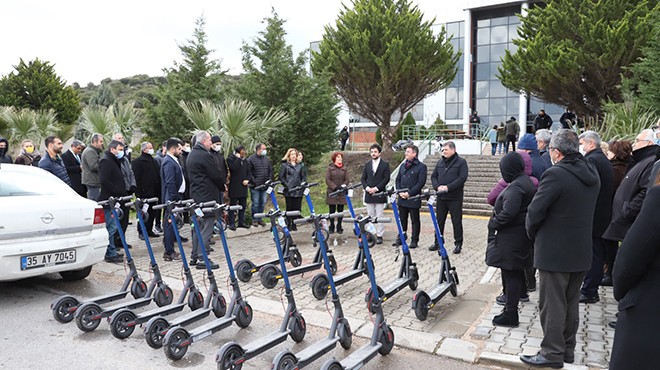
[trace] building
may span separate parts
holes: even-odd
[[[478,111],[485,132],[487,127],[504,122],[513,116],[517,119],[521,126],[521,132],[525,132],[525,123],[533,118],[541,108],[556,122],[565,108],[543,102],[533,97],[516,93],[505,88],[497,77],[499,67],[506,50],[515,52],[516,48],[512,41],[518,36],[517,30],[520,25],[520,16],[524,16],[529,6],[543,6],[542,2],[528,1],[485,0],[458,0],[456,1],[437,1],[432,4],[433,14],[429,14],[428,6],[424,9],[427,16],[435,16],[436,22],[433,26],[438,34],[443,26],[455,49],[462,52],[456,77],[447,88],[425,98],[411,112],[418,125],[431,126],[438,116],[452,129],[469,131],[468,119],[472,111]],[[374,142],[376,126],[367,120],[344,109],[339,118],[341,127],[348,125],[354,132],[353,141],[358,144],[364,140]],[[392,117],[393,125],[398,121],[398,117]],[[312,43],[311,48],[317,50],[317,43]]]

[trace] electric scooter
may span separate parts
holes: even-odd
[[[407,192],[408,188],[395,190],[391,189],[375,194],[378,195],[387,195],[389,198],[397,227],[401,244],[401,250],[403,253],[403,257],[398,275],[398,277],[379,292],[379,295],[383,297],[382,301],[384,302],[406,287],[410,287],[413,291],[417,289],[419,277],[416,265],[412,260],[406,238],[401,225],[397,202],[398,194],[403,192]],[[370,288],[366,294],[365,301],[370,303],[371,299],[368,297],[373,293]],[[395,261],[399,258],[398,250]]]
[[[320,369],[325,370],[360,369],[369,361],[379,354],[384,356],[390,353],[394,345],[394,332],[387,323],[382,310],[383,296],[380,295],[376,280],[374,268],[367,240],[363,237],[362,242],[366,257],[368,273],[371,289],[374,293],[370,298],[368,306],[371,312],[375,313],[375,319],[370,343],[351,353],[348,357],[344,358],[341,362],[333,358],[326,361]],[[387,218],[381,218],[373,219],[368,216],[360,216],[356,219],[347,219],[347,221],[358,221],[362,236],[368,231],[375,234],[375,226],[371,223],[382,223],[391,221]]]
[[[341,275],[334,277],[334,285],[338,286],[367,274],[364,250],[362,248],[362,244],[360,230],[358,224],[354,221],[354,232],[357,237],[358,243],[358,253],[355,259],[351,270]],[[324,299],[331,288],[329,283],[329,279],[326,274],[320,273],[313,278],[310,284],[313,296],[318,300]],[[353,189],[362,185],[358,183],[354,185],[341,188],[327,195],[332,197],[344,195],[346,199],[349,212],[352,218],[356,217],[352,203],[351,198],[353,194]],[[370,247],[375,246],[376,239],[373,234],[367,232],[367,239]]]
[[[203,303],[203,296],[195,284],[192,274],[189,268],[183,248],[180,245],[181,256],[184,270],[185,280],[183,289],[176,302],[176,303],[154,309],[137,315],[133,310],[126,308],[120,309],[110,316],[109,321],[112,335],[119,339],[126,339],[132,334],[136,326],[144,323],[148,321],[153,317],[167,315],[182,311],[188,305],[192,311],[201,308]],[[127,203],[127,206],[135,206],[138,222],[144,235],[147,235],[147,231],[142,213],[147,211],[148,203],[158,202],[158,198],[151,199],[137,199],[131,203]],[[152,254],[152,249],[150,245],[149,239],[145,237],[145,241],[148,245],[148,251]],[[171,294],[171,290],[165,292]],[[185,301],[188,295],[188,302]]]
[[[453,297],[457,297],[457,286],[459,282],[458,276],[455,267],[451,266],[447,252],[444,246],[444,240],[439,229],[436,216],[433,205],[436,201],[437,192],[433,191],[428,191],[416,197],[428,196],[427,205],[428,205],[436,236],[439,245],[438,252],[441,259],[439,278],[438,282],[428,294],[423,289],[413,295],[412,307],[418,320],[424,321],[427,317],[429,309],[433,308],[442,297],[444,297],[449,291]]]
[[[302,256],[294,242],[288,229],[289,228],[278,226],[278,238],[283,246],[284,260],[290,262],[293,267],[299,267],[302,263]],[[260,271],[265,265],[273,265],[278,263],[278,259],[269,260],[258,265],[256,265],[248,259],[243,259],[238,261],[235,267],[237,278],[242,282],[249,282],[253,274]],[[255,188],[255,190],[266,190],[270,197],[272,203],[275,210],[279,210],[279,207],[274,189],[275,186],[281,183],[278,181],[267,181],[266,183]]]
[[[268,289],[274,288],[283,277],[281,271],[273,264],[263,266],[259,272],[261,284]],[[323,259],[321,255],[321,249],[318,248],[312,263],[294,268],[288,271],[288,276],[293,276],[302,274],[311,271],[319,269],[323,266]],[[311,215],[315,215],[315,212],[311,197],[309,188],[318,185],[318,183],[302,183],[300,186],[290,189],[290,191],[296,191],[304,188],[304,193]],[[327,254],[333,273],[336,273],[337,269],[337,265],[336,260],[331,250],[327,247]],[[314,245],[316,246],[319,241],[319,238],[323,238],[323,240],[327,242],[328,236],[324,234],[325,230],[320,231],[322,232],[314,233],[313,238]]]
[[[226,314],[223,297],[219,291],[214,274],[207,269],[207,278],[209,282],[209,288],[205,299],[200,292],[198,293],[189,295],[189,305],[198,306],[202,301],[202,308],[193,311],[169,321],[165,318],[161,316],[156,316],[149,319],[144,327],[145,339],[148,345],[155,349],[161,348],[163,344],[163,339],[169,328],[177,326],[186,326],[194,322],[205,319],[212,311],[216,318],[221,318]],[[170,202],[153,208],[159,209],[166,208],[172,225],[177,224],[177,220],[182,218],[177,216],[194,208],[193,200],[181,202]],[[177,228],[173,227],[174,234],[178,245],[184,267],[189,269],[185,253],[179,232]]]
[[[117,311],[123,308],[133,309],[149,305],[153,300],[160,308],[173,302],[173,296],[172,291],[163,280],[157,263],[154,257],[152,249],[147,234],[144,234],[147,249],[149,253],[150,260],[153,277],[143,297],[130,302],[122,302],[110,307],[102,307],[98,304],[93,302],[88,302],[80,306],[75,315],[77,327],[82,331],[87,332],[95,330],[99,326],[101,318],[108,318]],[[109,200],[98,203],[112,207],[112,212],[115,224],[126,254],[127,261],[132,259],[122,228],[119,221],[116,203]]]
[[[224,230],[219,230],[229,272],[229,279],[233,291],[228,308],[222,295],[221,300],[225,315],[221,317],[190,330],[178,326],[170,328],[163,338],[163,348],[167,357],[172,360],[180,360],[186,353],[190,345],[207,337],[212,334],[228,327],[234,322],[241,328],[247,328],[252,321],[253,313],[252,307],[243,299],[233,268]],[[216,217],[229,207],[225,205],[218,205],[213,202],[213,206],[207,208],[195,207],[194,212],[196,217],[192,218],[203,255],[209,276],[213,274],[203,241],[197,218],[201,218],[206,214],[212,214]],[[242,206],[231,206],[230,210],[239,210]]]
[[[327,253],[327,244],[322,235],[323,228],[321,224],[321,220],[343,217],[343,213],[335,213],[327,215],[312,215],[307,218],[295,220],[295,224],[313,223],[315,231],[320,241],[319,246],[330,285],[332,294],[332,300],[334,307],[334,313],[328,336],[295,354],[288,350],[281,351],[273,360],[273,369],[281,370],[294,369],[300,369],[310,364],[336,347],[338,341],[344,349],[349,349],[352,343],[352,334],[348,320],[344,316],[340,300],[335,287],[331,265]]]
[[[221,347],[216,356],[216,360],[219,369],[232,369],[236,370],[241,369],[244,362],[272,348],[285,341],[288,335],[297,343],[302,341],[306,333],[306,323],[302,315],[297,309],[292,289],[289,282],[286,265],[282,248],[278,235],[277,225],[284,227],[286,223],[283,216],[299,216],[301,212],[297,211],[284,212],[280,210],[272,210],[266,214],[259,214],[258,217],[265,217],[270,219],[271,227],[276,246],[285,285],[285,291],[284,293],[288,303],[280,328],[278,330],[256,340],[246,346],[242,346],[234,341],[229,342]]]
[[[83,303],[94,303],[99,305],[111,302],[125,298],[130,292],[134,299],[139,299],[145,296],[147,289],[147,285],[139,275],[134,262],[127,248],[124,248],[126,252],[126,263],[128,267],[128,272],[120,289],[118,292],[103,295],[83,301],[71,295],[64,295],[59,297],[52,302],[50,306],[54,319],[61,323],[67,323],[73,320],[76,312]],[[128,201],[132,199],[132,195],[118,198],[111,197],[106,201],[100,202],[99,205],[107,204],[114,210],[116,204]],[[117,211],[114,211],[113,217],[117,218]]]

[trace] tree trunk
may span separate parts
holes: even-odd
[[[385,122],[380,123],[380,129],[383,151],[384,152],[391,152],[392,150],[392,141],[393,135],[391,126],[389,121]]]

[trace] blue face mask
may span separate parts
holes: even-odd
[[[122,150],[123,151],[119,151],[116,155],[117,159],[122,159],[124,156],[124,151]]]

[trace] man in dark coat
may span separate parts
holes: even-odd
[[[81,196],[85,198],[87,197],[87,189],[82,183],[82,173],[81,158],[80,156],[85,147],[84,143],[78,140],[73,140],[70,149],[61,155],[61,158],[65,166],[66,170],[71,182],[71,187]]]
[[[540,320],[544,335],[539,353],[531,356],[526,355],[520,356],[521,360],[528,365],[562,368],[564,362],[573,363],[577,331],[579,323],[579,290],[585,274],[591,268],[592,254],[592,232],[594,212],[600,187],[600,181],[596,168],[578,152],[579,140],[577,134],[569,130],[562,129],[553,134],[550,144],[550,155],[554,165],[545,172],[540,182],[537,192],[528,208],[526,219],[526,228],[528,236],[534,241],[534,265],[539,271],[540,282],[539,291]]]
[[[506,153],[500,162],[500,170],[504,180],[508,185],[496,199],[492,215],[488,224],[489,240],[486,253],[486,264],[501,269],[506,301],[504,310],[501,314],[494,317],[492,321],[494,325],[514,327],[519,325],[518,308],[519,299],[524,287],[524,270],[532,265],[532,253],[533,243],[526,234],[525,225],[525,218],[528,207],[536,191],[535,186],[530,178],[524,172],[525,165],[521,154],[516,152]]]
[[[141,154],[132,163],[132,170],[135,176],[136,183],[137,187],[135,193],[138,198],[160,198],[161,185],[160,176],[160,168],[153,157],[154,151],[153,145],[149,142],[143,142],[141,145]],[[145,222],[148,237],[155,237],[160,236],[153,232],[154,221],[156,216],[160,211],[154,210],[150,206],[147,212],[148,216]],[[138,234],[141,239],[144,239],[140,225],[137,225]]]
[[[365,164],[361,179],[361,183],[365,191],[364,200],[367,210],[369,216],[373,218],[384,217],[385,204],[387,203],[387,197],[383,195],[379,196],[374,196],[374,194],[385,190],[390,178],[390,168],[388,163],[381,159],[382,147],[377,144],[372,144],[370,150],[371,160]],[[376,244],[382,244],[385,227],[384,223],[376,223]]]
[[[468,166],[466,160],[460,157],[456,152],[455,144],[451,141],[447,141],[442,148],[442,157],[437,163],[433,171],[431,178],[433,188],[437,190],[440,194],[437,198],[436,209],[437,221],[441,233],[444,237],[444,228],[448,212],[451,213],[451,217],[454,234],[454,248],[453,253],[457,254],[461,253],[463,242],[462,209],[463,208],[464,186],[468,176]],[[433,251],[438,249],[438,241],[436,237],[434,244],[428,248]]]
[[[420,194],[422,189],[426,182],[427,178],[427,166],[417,158],[419,150],[417,146],[413,145],[407,145],[405,152],[405,162],[400,166],[396,181],[396,189],[408,189],[408,191],[400,193],[397,202],[401,224],[405,236],[408,224],[408,215],[410,215],[412,226],[412,231],[411,242],[408,248],[416,248],[418,244],[421,228],[420,217],[421,199],[409,200],[410,197]],[[401,243],[400,237],[397,237],[396,245]]]
[[[161,202],[166,203],[166,202],[182,200],[185,191],[186,185],[183,169],[179,162],[179,157],[181,156],[183,144],[178,138],[171,138],[167,140],[166,147],[167,153],[164,157],[160,168],[161,188]],[[166,208],[163,217],[163,224],[164,236],[163,240],[164,250],[164,254],[163,258],[167,261],[179,260],[181,258],[179,254],[174,251],[175,234],[173,228],[178,226],[171,222],[170,213]]]
[[[550,116],[547,115],[545,111],[542,108],[534,119],[534,128],[536,132],[536,130],[545,129],[549,129],[552,125],[553,121]]]
[[[60,138],[55,136],[48,136],[45,140],[46,152],[39,162],[39,167],[50,172],[57,177],[70,186],[72,185],[63,162],[60,156],[62,150],[63,144]]]
[[[611,370],[641,369],[646,370],[656,369],[658,365],[654,355],[659,347],[658,334],[660,330],[660,296],[658,292],[660,276],[660,219],[657,215],[660,208],[660,188],[658,181],[654,181],[648,191],[639,214],[623,240],[613,271],[613,282],[614,298],[619,301],[618,306],[619,313],[611,356],[610,365]]]
[[[220,192],[225,191],[225,182],[226,178],[222,176],[218,164],[210,152],[212,144],[211,141],[211,135],[205,131],[200,131],[195,136],[195,144],[186,161],[186,168],[190,182],[190,195],[196,203],[215,201],[220,200]],[[213,215],[203,217],[199,223],[200,231],[202,235],[204,246],[208,249],[210,245],[215,219]],[[200,251],[198,238],[193,237],[192,242],[191,265],[197,265],[197,269],[204,269],[205,267],[203,260],[199,255]],[[220,265],[212,263],[213,268],[217,269]]]
[[[506,134],[506,138],[505,153],[508,153],[509,149],[509,144],[512,144],[512,150],[515,151],[516,149],[516,142],[518,138],[520,131],[520,127],[515,117],[512,116],[506,123],[505,128]]]
[[[529,133],[522,136],[518,144],[518,150],[523,150],[527,152],[530,156],[532,163],[532,176],[540,180],[543,174],[552,164],[544,161],[541,157],[538,148],[538,144],[536,138],[534,134]]]
[[[478,138],[479,131],[481,123],[481,120],[479,116],[477,111],[474,111],[470,117],[469,120],[470,135],[474,138]]]
[[[5,163],[10,164],[14,163],[12,157],[8,154],[9,150],[8,140],[4,137],[0,137],[0,163]]]
[[[227,179],[228,169],[227,164],[225,160],[222,148],[222,143],[220,137],[216,135],[213,135],[211,140],[212,144],[210,152],[213,156],[217,164],[219,170],[223,179],[223,183],[227,185]],[[217,201],[220,203],[224,203],[224,194],[226,190],[225,186],[220,192],[219,197]]]
[[[273,175],[273,168],[271,163],[267,156],[267,152],[266,145],[260,143],[256,145],[255,154],[251,155],[247,160],[249,177],[248,176],[250,190],[251,206],[251,214],[263,213],[268,195],[266,189],[256,190],[255,187],[261,186],[272,179]],[[266,223],[262,219],[258,219],[253,216],[252,221],[252,226],[258,226],[256,225],[266,226]]]
[[[646,193],[653,164],[656,159],[658,147],[655,143],[653,130],[648,129],[642,131],[636,138],[633,147],[633,163],[616,191],[612,205],[612,214],[611,223],[603,235],[605,239],[617,241],[622,241],[630,227],[639,213]]]
[[[238,216],[237,221],[238,227],[245,228],[250,228],[245,223],[245,211],[247,203],[247,192],[249,181],[249,167],[246,158],[246,151],[244,146],[240,145],[234,149],[234,153],[227,158],[227,163],[230,173],[229,187],[228,191],[231,205],[239,205],[243,207],[238,212]],[[236,230],[236,225],[235,221],[236,215],[236,211],[230,211],[228,217],[228,227],[232,230]]]
[[[552,166],[548,149],[549,145],[552,135],[549,130],[545,129],[537,130],[535,134],[538,151],[539,149],[539,154],[544,163],[546,169]]]
[[[612,211],[612,205],[614,174],[612,166],[600,146],[601,141],[599,135],[593,131],[586,131],[579,136],[581,146],[586,153],[585,158],[590,161],[596,169],[599,175],[601,185],[595,208],[593,224],[592,239],[592,249],[593,253],[591,269],[586,274],[583,285],[581,289],[580,300],[581,303],[594,303],[599,301],[598,288],[603,277],[603,269],[606,241],[601,237],[610,223]]]
[[[99,162],[98,167],[98,174],[101,187],[98,201],[106,200],[110,197],[120,197],[128,195],[122,174],[120,160],[124,155],[124,144],[117,140],[113,140],[108,144],[108,148],[104,153]],[[112,211],[107,205],[104,207],[106,226],[109,236],[109,242],[105,257],[106,262],[119,263],[123,262],[123,254],[117,253],[115,241],[115,237],[118,233],[116,222],[113,220]],[[128,213],[123,216],[128,218]]]

